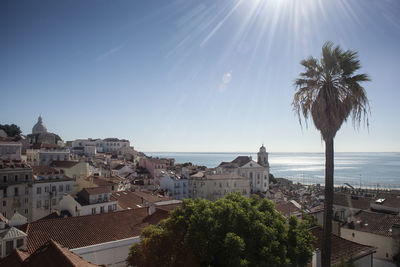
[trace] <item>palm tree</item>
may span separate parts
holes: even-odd
[[[354,127],[357,129],[362,121],[368,125],[369,103],[364,89],[359,83],[371,80],[367,74],[354,74],[360,67],[360,63],[358,59],[357,52],[348,50],[344,51],[338,46],[334,47],[332,42],[326,42],[322,48],[322,55],[320,61],[312,56],[301,62],[305,69],[295,81],[296,93],[295,93],[292,105],[295,112],[299,118],[300,125],[302,125],[301,117],[304,117],[305,123],[311,117],[315,126],[320,132],[325,144],[325,190],[324,213],[323,233],[322,266],[330,266],[332,222],[333,213],[332,209],[333,203],[334,181],[334,138],[343,123],[351,115]]]

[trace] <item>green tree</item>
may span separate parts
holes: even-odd
[[[369,103],[364,89],[359,83],[371,80],[367,74],[354,74],[361,67],[358,58],[357,52],[349,50],[344,51],[338,46],[333,47],[333,43],[327,41],[322,48],[322,55],[320,61],[312,56],[301,62],[305,70],[295,82],[296,92],[292,103],[294,110],[298,116],[300,124],[302,123],[301,118],[303,116],[306,122],[311,117],[315,126],[320,132],[325,144],[325,192],[323,237],[322,260],[322,266],[330,266],[332,221],[332,213],[334,182],[334,137],[344,121],[351,115],[354,127],[359,127],[362,121],[368,123]]]
[[[277,183],[277,181],[273,174],[269,173],[269,178],[270,184],[271,182],[275,184]]]
[[[250,200],[237,194],[229,194],[225,198],[212,202],[200,199],[185,199],[181,208],[174,210],[167,219],[154,226],[150,226],[143,231],[141,242],[132,246],[126,263],[136,266],[282,266],[306,266],[312,255],[312,238],[306,224],[298,221],[295,217],[291,218],[288,226],[284,217],[276,211],[273,203],[265,199],[261,200],[255,195]]]
[[[14,137],[19,136],[22,132],[18,126],[14,124],[8,125],[10,124],[3,124],[5,125],[0,124],[0,129],[4,130],[9,137]]]

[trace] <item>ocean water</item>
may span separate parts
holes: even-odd
[[[346,183],[350,184],[356,187],[385,188],[400,188],[400,153],[340,153],[335,153],[335,172],[334,177],[335,185],[342,185]],[[282,177],[290,179],[294,181],[309,184],[324,184],[324,171],[325,157],[324,153],[269,153],[270,172],[276,177]],[[192,162],[193,164],[206,166],[210,168],[218,166],[223,161],[231,161],[240,155],[245,156],[252,156],[253,160],[257,160],[257,153],[199,153],[177,152],[150,152],[145,155],[156,157],[162,157],[175,158],[176,163]]]

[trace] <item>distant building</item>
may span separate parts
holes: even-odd
[[[77,150],[77,148],[82,148],[84,153],[84,148],[87,146],[95,146],[96,148],[96,152],[103,153],[109,153],[120,150],[121,148],[130,146],[130,144],[129,140],[114,138],[98,139],[94,139],[88,138],[90,139],[79,139],[72,141],[71,145],[73,150]],[[93,151],[89,152],[93,154]]]
[[[56,135],[48,132],[46,127],[44,124],[41,116],[39,116],[38,121],[33,127],[32,129],[32,133],[27,136],[31,144],[38,144],[42,143],[51,144],[57,144]]]
[[[8,141],[6,142],[0,141],[0,160],[14,160],[19,161],[21,160],[21,156],[22,144],[18,142],[14,142]]]
[[[368,210],[370,207],[371,198],[369,198],[342,193],[334,193],[333,206],[333,216],[336,221],[347,222],[350,218],[361,210]]]
[[[259,192],[266,193],[269,188],[269,170],[268,153],[266,152],[266,148],[262,145],[258,153],[258,159],[256,163],[251,157],[245,156],[240,156],[230,162],[222,162],[217,168],[217,174],[231,173],[246,177],[250,180],[251,192],[254,193]]]
[[[31,217],[31,212],[30,205],[31,201],[30,196],[30,192],[32,184],[32,168],[28,165],[24,163],[17,161],[0,161],[0,211],[5,217],[10,218],[14,215],[14,213],[18,212],[29,218]]]
[[[168,163],[169,164],[171,163],[166,161],[166,160],[155,158],[149,157],[145,157],[140,160],[139,166],[140,166],[147,169],[152,177],[155,178],[159,178],[162,171],[166,171]]]
[[[248,178],[235,174],[231,173],[225,174],[208,174],[204,172],[198,172],[198,173],[191,175],[189,179],[189,197],[194,198],[201,198],[209,200],[214,201],[219,198],[223,198],[226,194],[231,193],[235,193],[237,192],[246,197],[250,197],[250,181]]]
[[[27,153],[27,162],[32,166],[46,166],[50,165],[53,161],[68,161],[70,158],[70,150],[67,148],[59,147],[58,145],[52,144],[54,145],[46,144],[41,144],[40,148],[38,149],[28,149],[26,153]]]
[[[111,212],[117,210],[118,201],[111,200],[111,191],[104,187],[94,187],[90,188],[85,188],[79,192],[76,196],[72,195],[64,195],[60,202],[60,211],[67,211],[73,216],[80,216],[97,214]]]
[[[89,163],[81,160],[82,161],[54,161],[49,165],[52,167],[58,170],[62,170],[66,176],[67,176],[74,179],[75,180],[79,178],[86,178],[90,173],[89,167]]]
[[[30,221],[37,220],[46,216],[54,212],[59,210],[59,203],[61,199],[64,194],[70,194],[73,192],[74,184],[74,180],[71,178],[65,175],[63,171],[47,166],[33,166],[33,176],[34,176],[32,188],[32,216]]]
[[[175,173],[168,171],[164,172],[161,172],[160,185],[160,189],[164,190],[168,196],[173,198],[176,199],[181,200],[189,197],[189,181],[186,177],[177,175]]]

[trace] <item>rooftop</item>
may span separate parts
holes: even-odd
[[[400,224],[400,217],[395,215],[379,213],[375,212],[367,211],[359,211],[354,217],[353,223],[348,223],[347,226],[348,228],[353,229],[353,225],[355,230],[365,232],[386,236],[392,236],[392,226],[395,224]]]
[[[30,254],[51,239],[55,241],[61,245],[70,249],[103,243],[133,237],[139,236],[141,232],[149,223],[145,221],[148,217],[148,213],[147,208],[126,210],[100,214],[74,217],[43,220],[32,222],[25,225],[23,227],[27,234],[27,249]]]
[[[80,162],[76,161],[53,161],[50,166],[52,167],[65,168],[70,168],[78,164]]]
[[[24,168],[31,168],[30,166],[20,161],[0,160],[0,169],[7,169]]]
[[[372,199],[370,198],[358,196],[353,196],[349,194],[339,193],[335,193],[334,196],[333,204],[356,209],[366,210],[370,208],[370,202]]]
[[[144,206],[146,202],[155,203],[160,202],[167,201],[171,200],[171,198],[157,194],[152,194],[151,192],[141,191],[135,190],[137,191],[120,191],[112,193],[111,198],[111,200],[116,200],[118,201],[118,205],[123,209],[136,209]]]
[[[331,245],[332,249],[331,258],[331,264],[333,265],[341,263],[342,257],[346,261],[352,259],[354,260],[364,256],[376,252],[374,247],[364,245],[347,240],[336,235],[332,234],[332,238]],[[311,234],[317,238],[313,243],[314,249],[322,250],[322,228],[317,226],[311,229]]]
[[[82,189],[82,191],[86,191],[89,195],[94,195],[110,193],[111,191],[106,187],[89,187],[91,188],[86,188]]]

